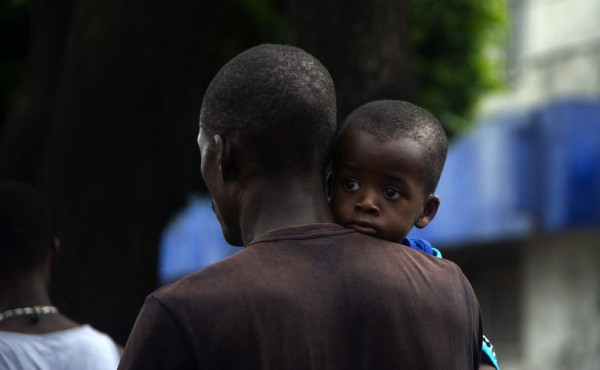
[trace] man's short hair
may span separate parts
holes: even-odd
[[[385,142],[401,138],[411,139],[418,143],[425,151],[427,158],[427,169],[425,182],[426,186],[425,193],[433,193],[436,188],[444,166],[448,149],[448,141],[446,133],[437,119],[428,111],[408,102],[395,100],[380,100],[365,104],[355,110],[345,119],[340,128],[340,134],[349,125],[369,134],[381,142]]]
[[[14,182],[0,182],[0,276],[6,276],[13,272],[21,271],[26,272],[41,266],[48,256],[54,237],[50,205],[44,196],[30,186]]]
[[[330,159],[336,127],[336,104],[334,84],[328,71],[317,59],[299,48],[283,45],[263,44],[247,50],[228,62],[216,75],[206,91],[201,109],[200,122],[202,128],[212,141],[214,134],[240,134],[252,151],[258,155],[267,176],[292,171],[323,169]]]

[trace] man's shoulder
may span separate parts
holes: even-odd
[[[188,297],[192,294],[197,294],[206,291],[215,290],[219,287],[212,282],[218,282],[224,289],[228,284],[224,283],[235,279],[239,275],[237,270],[246,258],[246,250],[241,250],[235,254],[227,257],[222,260],[200,269],[158,289],[151,295],[158,298],[169,297]]]
[[[443,259],[431,254],[424,253],[424,252],[410,247],[406,245],[387,241],[367,236],[363,236],[363,240],[360,241],[362,248],[367,248],[371,251],[379,250],[384,255],[398,263],[402,263],[402,267],[408,269],[415,268],[424,271],[427,275],[436,274],[457,274],[462,275],[462,270],[453,262],[447,259]]]
[[[360,257],[359,263],[374,266],[370,268],[361,267],[369,275],[377,276],[393,283],[397,282],[398,286],[405,286],[407,281],[411,281],[409,285],[419,286],[419,289],[433,293],[448,292],[471,295],[472,288],[460,267],[455,263],[449,260],[436,257],[411,248],[405,245],[386,241],[365,236],[362,247],[365,251]]]
[[[364,235],[341,227],[328,227],[312,226],[277,231],[262,237],[239,252],[203,269],[193,273],[152,293],[152,297],[170,310],[201,304],[209,311],[213,305],[235,306],[245,299],[259,300],[267,296],[293,294],[298,288],[298,281],[307,286],[317,275],[322,283],[333,283],[350,276],[364,284],[373,281],[384,281],[404,287],[407,278],[414,283],[431,287],[435,290],[461,289],[468,284],[461,270],[453,262],[428,255],[405,246]]]
[[[467,285],[470,289],[470,285],[461,268],[457,264],[450,260],[437,257],[433,255],[429,255],[419,251],[403,245],[401,246],[419,268],[424,268],[428,277],[437,280],[437,283],[442,285],[459,283],[461,287]]]

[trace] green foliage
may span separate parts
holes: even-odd
[[[499,55],[504,43],[507,7],[506,0],[413,0],[410,20],[411,42],[414,59],[414,67],[418,75],[419,92],[417,103],[431,111],[440,119],[450,137],[472,126],[473,113],[480,97],[486,92],[502,88],[502,60],[495,53]],[[285,0],[233,0],[228,26],[220,32],[220,50],[215,62],[215,71],[231,58],[248,47],[264,42],[285,43],[287,20],[291,16],[285,12]]]
[[[506,18],[506,0],[448,0],[444,1],[428,0],[413,0],[410,26],[415,65],[421,89],[417,103],[429,110],[440,119],[450,137],[472,126],[473,111],[483,93],[502,87],[502,59],[492,54],[501,48],[504,42]]]
[[[410,24],[412,49],[420,89],[417,103],[431,111],[439,118],[450,136],[469,128],[472,124],[473,112],[481,95],[488,91],[502,87],[502,60],[493,54],[503,47],[506,19],[506,0],[412,0]],[[215,72],[231,58],[248,47],[264,42],[281,43],[286,42],[287,28],[286,0],[233,0],[223,7],[227,15],[227,22],[219,27],[218,34],[219,50],[213,61]],[[0,0],[0,37],[2,41],[2,55],[0,59],[0,119],[4,118],[8,103],[23,73],[29,38],[28,0]],[[90,32],[99,30],[90,25]]]

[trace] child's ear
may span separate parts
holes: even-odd
[[[220,174],[224,182],[235,176],[235,170],[234,149],[232,145],[232,140],[228,137],[217,133],[214,137],[216,151],[217,161],[219,168]]]
[[[425,205],[422,212],[420,216],[416,221],[415,226],[420,229],[426,227],[434,218],[438,210],[440,203],[440,199],[438,195],[430,194],[425,201]]]

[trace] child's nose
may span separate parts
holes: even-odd
[[[362,197],[359,198],[355,205],[355,210],[361,212],[367,213],[374,216],[378,216],[380,213],[380,208],[377,201],[376,196],[370,192],[365,192]]]

